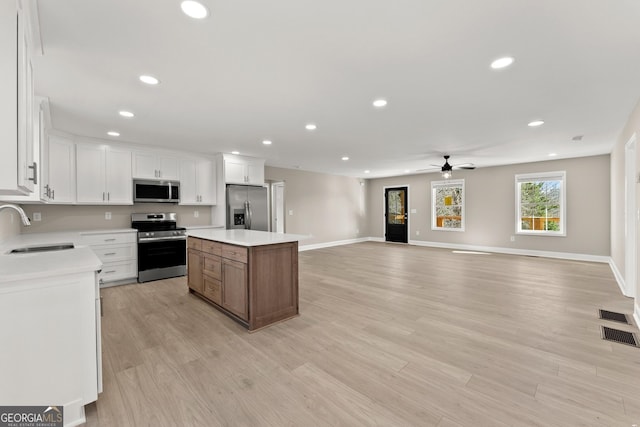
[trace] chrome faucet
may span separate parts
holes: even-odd
[[[4,205],[0,205],[0,211],[6,208],[10,208],[16,210],[20,215],[22,222],[25,226],[27,226],[31,225],[31,223],[29,219],[23,209],[16,205],[10,204],[6,204]]]

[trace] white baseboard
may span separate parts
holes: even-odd
[[[299,246],[299,251],[303,251],[312,250],[330,247],[344,245],[357,243],[369,241],[369,238],[361,238],[351,239],[336,241],[305,245]]]
[[[515,255],[533,256],[549,258],[594,262],[605,263],[609,263],[611,257],[585,254],[531,250],[510,248],[486,246],[446,243],[410,240],[409,244],[413,245],[431,247],[459,250],[485,252],[506,254]]]
[[[609,263],[609,265],[613,273],[615,279],[623,295],[628,297],[632,297],[631,295],[627,295],[626,290],[626,284],[623,276],[620,272],[617,266],[612,258],[610,258]]]

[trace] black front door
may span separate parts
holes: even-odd
[[[391,242],[397,242],[408,243],[408,228],[407,197],[408,191],[407,187],[399,187],[397,188],[389,188],[385,189],[385,240]]]

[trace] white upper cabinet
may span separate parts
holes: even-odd
[[[77,204],[115,204],[128,205],[133,204],[132,191],[131,156],[131,150],[93,144],[77,144],[76,151],[77,175]]]
[[[42,198],[49,203],[64,204],[70,204],[75,203],[76,199],[75,156],[75,145],[72,140],[59,136],[51,135],[47,138],[46,149],[46,158],[43,157],[42,166]]]
[[[215,166],[213,161],[205,159],[181,159],[180,164],[180,173],[179,177],[180,183],[180,205],[216,205],[216,189]]]
[[[177,180],[179,175],[179,161],[177,157],[161,154],[151,151],[135,151],[133,154],[133,177],[136,178],[150,179]]]
[[[264,160],[246,157],[224,154],[224,170],[225,182],[229,184],[264,185]]]
[[[37,142],[33,132],[34,112],[33,73],[31,62],[32,49],[31,44],[31,34],[35,31],[31,26],[30,16],[32,3],[6,0],[0,3],[0,75],[0,142],[0,194],[10,195],[29,194],[34,192],[37,179],[37,149],[33,148]]]

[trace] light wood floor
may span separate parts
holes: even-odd
[[[517,256],[452,254],[449,250],[378,243],[363,243],[300,253],[300,317],[249,335],[243,328],[188,292],[185,278],[103,289],[104,390],[96,404],[88,406],[88,425],[113,426],[448,426],[640,426],[640,349],[601,340],[599,325],[619,325],[596,318],[599,307],[631,314],[633,301],[622,296],[607,265]]]

